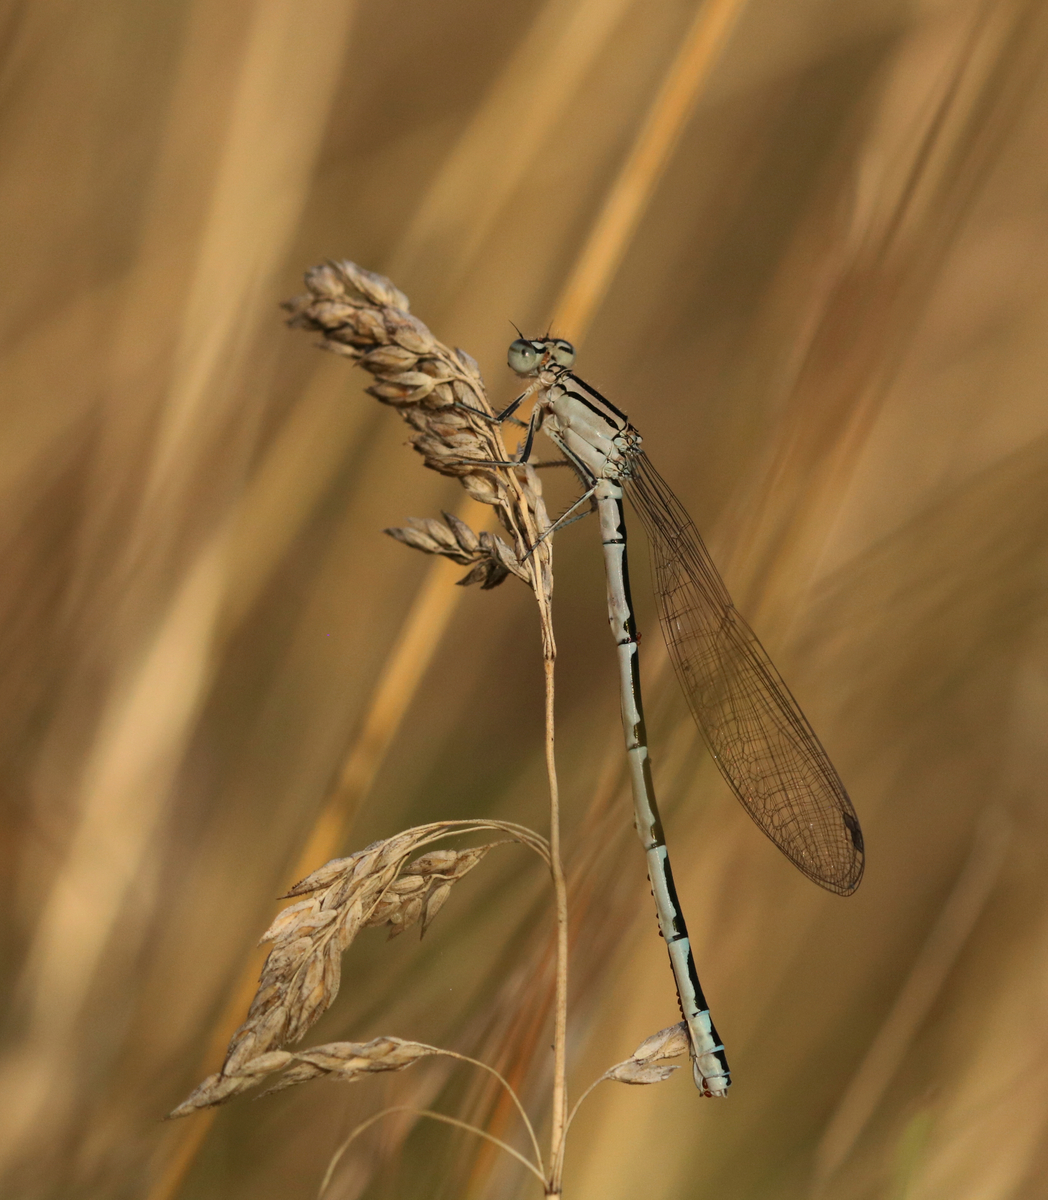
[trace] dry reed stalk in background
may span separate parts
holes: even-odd
[[[719,59],[746,6],[748,0],[710,0],[700,5],[631,149],[603,203],[600,212],[554,307],[553,327],[568,334],[576,344],[590,322],[617,271],[657,185],[671,158],[702,88]]]

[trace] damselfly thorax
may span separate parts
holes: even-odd
[[[642,449],[642,437],[624,416],[596,391],[566,369],[562,369],[557,378],[541,395],[540,403],[547,413],[541,427],[566,456],[594,480],[601,479],[623,480],[631,477],[636,460]]]

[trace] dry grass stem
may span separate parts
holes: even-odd
[[[545,677],[545,753],[550,801],[549,864],[555,893],[556,969],[550,1195],[560,1195],[567,1116],[566,1050],[568,955],[567,893],[560,849],[559,793],[554,752],[554,667],[556,648],[552,625],[552,550],[548,520],[537,475],[529,464],[512,467],[475,361],[462,350],[450,351],[435,339],[426,326],[408,312],[408,299],[388,281],[347,261],[318,266],[306,274],[308,293],[288,303],[293,325],[321,332],[324,346],[353,359],[377,378],[368,393],[396,408],[415,431],[410,440],[429,468],[458,478],[472,498],[494,506],[514,546],[488,533],[476,534],[461,520],[445,512],[445,525],[433,519],[412,518],[407,526],[386,530],[391,536],[423,552],[446,557],[472,568],[460,582],[493,589],[512,572],[531,584],[539,610]],[[405,909],[411,915],[422,901],[413,897]]]
[[[339,1042],[320,1046],[293,1056],[295,1063],[277,1084],[264,1094],[280,1090],[311,1079],[326,1076],[345,1082],[352,1082],[372,1073],[402,1069],[423,1057],[440,1056],[467,1063],[483,1070],[497,1080],[512,1101],[526,1128],[539,1170],[545,1171],[541,1152],[533,1126],[516,1092],[504,1077],[490,1065],[465,1055],[426,1044],[385,1037],[364,1044]],[[357,1128],[335,1155],[328,1172],[328,1178],[342,1152],[361,1127]]]
[[[548,1194],[557,1196],[561,1193],[565,1146],[568,1125],[567,1060],[567,1001],[569,958],[569,924],[566,880],[563,867],[560,844],[559,787],[556,766],[554,737],[555,727],[555,662],[553,654],[549,652],[544,659],[545,683],[545,755],[550,803],[550,834],[551,872],[555,894],[556,948],[555,991],[553,1019],[554,1027],[554,1068],[551,1143],[551,1181]],[[552,645],[552,636],[547,643]]]
[[[487,532],[475,533],[460,517],[444,512],[444,522],[417,518],[386,532],[408,546],[471,567],[460,583],[492,589],[513,573],[531,586],[538,602],[546,676],[546,756],[551,802],[551,836],[549,841],[514,823],[482,821],[439,822],[412,829],[320,867],[290,889],[288,897],[307,897],[281,911],[260,941],[273,943],[245,1022],[233,1033],[222,1068],[202,1082],[170,1115],[174,1118],[221,1104],[280,1071],[284,1075],[268,1090],[277,1091],[324,1075],[350,1082],[371,1073],[401,1070],[418,1059],[447,1051],[389,1036],[366,1043],[338,1042],[296,1054],[281,1048],[299,1041],[334,1001],[340,987],[341,957],[363,927],[386,925],[392,938],[417,923],[423,935],[454,886],[499,842],[460,850],[441,849],[410,859],[422,846],[470,829],[500,829],[537,852],[551,869],[556,897],[558,953],[552,1152],[554,1175],[548,1189],[559,1194],[566,1106],[567,907],[559,837],[559,804],[553,749],[553,666],[556,651],[551,622],[552,548],[545,535],[550,527],[537,476],[530,466],[511,464],[474,360],[462,350],[448,351],[408,309],[408,299],[386,279],[346,262],[326,264],[307,273],[308,294],[288,303],[294,325],[322,332],[325,346],[355,360],[377,379],[368,393],[396,408],[415,431],[410,441],[430,468],[459,479],[472,498],[494,507],[514,546]],[[497,1071],[478,1062],[506,1087],[525,1122],[541,1166],[535,1133],[517,1095]]]

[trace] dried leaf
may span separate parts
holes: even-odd
[[[306,900],[281,911],[259,940],[258,945],[275,940],[284,933],[297,927],[296,923],[303,914],[313,909],[315,904],[314,900]]]
[[[353,325],[358,311],[354,306],[340,299],[332,299],[315,303],[311,308],[311,314],[316,322],[331,330],[335,330],[346,325]]]
[[[289,1013],[286,1001],[282,997],[282,1002],[269,1008],[256,1024],[256,1040],[257,1052],[261,1053],[287,1040],[287,1032],[289,1020]]]
[[[306,1062],[296,1062],[288,1068],[279,1080],[263,1092],[260,1096],[267,1096],[304,1082],[324,1076],[326,1072],[322,1069]]]
[[[441,380],[424,400],[425,408],[438,410],[450,407],[455,404],[455,395],[451,384],[445,380]]]
[[[429,394],[435,386],[435,380],[429,375],[423,372],[415,370],[402,370],[387,375],[388,382],[405,388],[413,400],[417,400]]]
[[[386,313],[386,327],[392,339],[399,345],[419,355],[429,354],[435,350],[438,344],[427,327],[415,317],[404,312]]]
[[[238,1074],[261,1078],[276,1071],[281,1070],[291,1062],[294,1056],[290,1053],[285,1051],[269,1051],[248,1062]]]
[[[456,348],[454,353],[460,364],[465,368],[466,372],[474,378],[479,381],[481,377],[479,366],[476,360],[461,348]]]
[[[305,894],[329,886],[332,881],[343,876],[346,870],[352,866],[360,855],[355,855],[345,858],[340,858],[332,860],[316,870],[294,885],[284,896],[288,897]]]
[[[365,389],[367,393],[381,402],[395,406],[415,404],[411,389],[401,385],[383,381],[375,384]]]
[[[457,582],[457,586],[465,587],[477,583],[481,584],[481,590],[489,590],[499,584],[507,577],[508,573],[497,565],[488,560],[477,564],[469,573]]]
[[[286,1037],[287,1042],[297,1042],[328,1008],[335,995],[326,992],[323,949],[308,958],[303,969],[296,973],[296,977],[289,988],[286,1003],[289,1015]]]
[[[644,1040],[630,1058],[610,1068],[603,1078],[629,1084],[648,1084],[661,1082],[670,1076],[679,1066],[656,1065],[661,1060],[677,1057],[690,1052],[690,1041],[686,1025],[683,1021],[660,1031]]]
[[[493,560],[507,572],[514,574],[526,582],[530,581],[530,575],[528,569],[518,558],[514,551],[500,538],[496,535],[489,535],[489,541],[485,544],[490,547],[490,554]]]
[[[337,937],[340,948],[343,951],[348,947],[364,924],[364,913],[362,899],[355,898],[346,908],[338,929]]]
[[[343,948],[336,938],[328,942],[324,956],[323,985],[325,996],[336,996],[340,987]]]
[[[453,532],[445,525],[433,518],[408,518],[409,525],[425,533],[443,547],[458,553],[460,549],[459,543]]]
[[[480,590],[490,590],[502,584],[509,574],[501,565],[491,560],[482,564],[484,571],[483,577],[480,581]]]
[[[336,339],[337,335],[331,334],[322,342],[318,344],[318,348],[355,360],[359,359],[360,353],[359,349],[353,345],[351,338],[346,344]]]
[[[479,502],[495,506],[501,503],[502,493],[493,477],[486,473],[471,472],[462,476],[462,485],[470,496]]]
[[[168,1114],[168,1120],[182,1117],[201,1109],[216,1106],[256,1086],[267,1076],[286,1067],[295,1058],[291,1053],[278,1051],[265,1054],[245,1063],[237,1073],[230,1073],[224,1070],[208,1077],[178,1106]]]
[[[446,899],[452,883],[461,878],[478,863],[497,842],[480,846],[461,850],[439,849],[421,856],[406,866],[397,880],[391,884],[367,921],[369,925],[389,925],[391,939],[421,920],[423,933]],[[437,892],[441,893],[439,900],[432,899]]]
[[[412,875],[416,875],[422,877],[435,874],[447,874],[454,871],[460,859],[461,852],[447,848],[441,848],[427,853],[413,860],[409,865],[408,869]]]
[[[405,896],[418,891],[426,886],[426,880],[420,875],[413,871],[410,875],[404,874],[389,885],[388,893],[394,896]]]
[[[409,303],[407,297],[384,276],[369,271],[348,260],[331,263],[332,268],[363,298],[380,307],[386,307],[407,311]]]
[[[254,1081],[245,1077],[230,1077],[217,1073],[208,1077],[180,1104],[168,1114],[168,1119],[177,1119],[188,1115],[196,1111],[218,1105],[249,1089],[254,1085]]]
[[[313,268],[306,272],[305,281],[310,291],[317,297],[328,297],[334,299],[339,299],[345,296],[345,282],[344,275],[338,271],[332,263],[324,263]],[[302,300],[308,299],[303,296]]]
[[[389,340],[384,321],[380,315],[368,309],[359,309],[354,312],[351,327],[362,345],[370,344],[379,345],[386,344]]]
[[[443,869],[441,873],[457,881],[479,864],[491,849],[501,843],[489,843],[480,846],[468,848],[454,852],[455,860],[450,869]],[[416,864],[411,864],[412,868]]]
[[[423,896],[412,896],[397,906],[390,914],[386,921],[390,928],[388,936],[391,939],[409,928],[419,920],[423,911],[424,901]]]

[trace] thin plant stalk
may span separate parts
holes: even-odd
[[[572,1124],[582,1104],[601,1082],[605,1081],[606,1076],[602,1075],[592,1082],[580,1096],[572,1108],[567,1120],[565,1128],[565,1136]]]
[[[541,1151],[532,1123],[517,1093],[512,1086],[499,1071],[485,1062],[457,1052],[432,1047],[439,1055],[471,1064],[480,1068],[492,1075],[502,1086],[510,1097],[525,1125],[535,1154],[535,1160],[541,1170],[545,1172]]]
[[[556,917],[556,975],[554,1017],[554,1074],[552,1104],[551,1154],[551,1173],[546,1195],[560,1196],[567,1118],[566,1047],[568,966],[568,924],[567,891],[561,856],[559,792],[556,769],[554,742],[554,683],[555,649],[550,647],[544,657],[545,689],[545,750],[550,798],[550,865],[555,895]]]
[[[419,1109],[408,1106],[394,1106],[380,1111],[363,1122],[352,1131],[333,1156],[318,1191],[318,1200],[322,1197],[343,1154],[356,1137],[385,1116],[400,1112],[429,1117],[435,1120],[472,1132],[504,1150],[519,1161],[545,1184],[546,1180],[540,1170],[517,1151],[504,1142],[483,1130],[477,1127],[445,1114],[426,1109]]]

